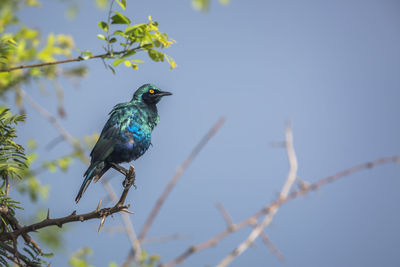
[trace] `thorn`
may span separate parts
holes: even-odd
[[[76,210],[74,210],[71,214],[70,216],[75,216],[76,214]]]
[[[102,218],[99,226],[98,231],[98,233],[104,224],[106,218],[105,214]]]
[[[48,208],[46,219],[49,220],[50,219],[49,210]]]
[[[96,207],[96,211],[97,213],[100,209],[102,203],[102,199],[101,199],[98,204],[97,209]]]
[[[122,211],[130,214],[134,214],[135,213],[131,211],[125,208],[120,211]]]

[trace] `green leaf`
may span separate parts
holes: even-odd
[[[126,60],[125,59],[124,64],[126,67],[131,67],[132,65],[132,63],[130,61]]]
[[[111,24],[125,24],[129,25],[131,21],[130,20],[130,19],[119,12],[115,11],[114,10],[115,15],[111,17]]]
[[[136,29],[138,29],[144,26],[145,25],[147,24],[136,24],[138,25],[133,25],[126,28],[124,32],[125,34],[130,35],[134,33]]]
[[[119,65],[125,61],[125,59],[123,58],[119,58],[121,59],[118,59],[113,62],[113,66],[115,67]]]
[[[114,43],[118,40],[117,39],[113,37],[113,39],[112,37],[109,41],[109,43]]]
[[[103,35],[102,34],[98,34],[97,37],[98,39],[102,40],[106,40],[106,37]]]
[[[123,0],[119,1],[121,0],[116,0],[116,2],[120,5],[123,10],[127,9],[126,8],[126,0]]]
[[[99,28],[105,31],[108,31],[109,27],[107,23],[103,21],[100,21],[98,24]]]

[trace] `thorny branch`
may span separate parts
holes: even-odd
[[[125,187],[119,200],[113,207],[100,209],[100,202],[97,208],[93,211],[88,213],[82,214],[76,214],[76,211],[72,212],[70,215],[63,217],[51,219],[49,215],[43,220],[39,222],[26,226],[20,227],[16,227],[13,232],[9,232],[0,234],[0,243],[9,240],[13,240],[17,238],[21,235],[25,238],[26,234],[46,227],[56,225],[54,226],[62,227],[62,225],[70,222],[81,221],[81,222],[97,218],[102,218],[99,230],[104,223],[104,221],[108,216],[121,211],[129,213],[131,212],[128,209],[130,205],[124,205],[125,200],[129,190],[135,179],[135,173],[132,165],[127,173],[126,171],[125,183],[127,186]]]
[[[394,163],[400,163],[400,155],[395,155],[395,156],[379,158],[371,161],[359,164],[319,180],[306,186],[303,186],[298,189],[293,191],[283,198],[280,197],[251,216],[244,220],[233,225],[230,228],[223,231],[204,242],[191,246],[180,255],[171,261],[165,264],[161,264],[162,267],[171,267],[181,263],[198,251],[204,250],[210,247],[217,245],[219,242],[232,233],[237,231],[247,226],[257,223],[257,219],[262,216],[268,214],[271,210],[281,206],[289,201],[300,197],[318,189],[327,184],[331,183],[360,171],[367,170],[383,164]]]

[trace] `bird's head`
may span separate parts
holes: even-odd
[[[172,95],[172,93],[164,91],[163,91],[156,86],[152,84],[145,84],[138,88],[136,92],[134,94],[132,100],[136,100],[145,102],[147,104],[157,104],[161,99],[164,96]]]

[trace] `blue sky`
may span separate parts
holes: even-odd
[[[190,245],[204,241],[225,229],[225,223],[215,207],[216,202],[221,201],[236,221],[242,220],[275,199],[287,175],[288,167],[285,150],[270,146],[271,142],[283,140],[285,124],[289,119],[293,125],[295,147],[299,162],[298,177],[310,182],[365,161],[400,153],[399,101],[400,97],[400,3],[394,0],[282,1],[233,1],[225,7],[213,0],[209,13],[193,11],[190,1],[172,1],[129,1],[126,13],[136,23],[146,21],[149,14],[160,23],[161,30],[169,33],[178,42],[165,52],[177,61],[179,67],[171,72],[166,63],[153,63],[146,59],[137,72],[120,66],[116,75],[105,69],[101,61],[92,60],[84,63],[89,69],[89,75],[76,86],[67,80],[60,80],[64,89],[67,118],[61,122],[74,136],[79,137],[100,131],[106,120],[108,113],[115,104],[129,100],[138,86],[150,82],[175,94],[159,104],[161,121],[154,131],[152,139],[153,147],[135,163],[138,189],[130,192],[128,199],[135,214],[130,216],[136,229],[140,229],[155,201],[177,168],[208,129],[221,116],[226,116],[227,122],[196,159],[174,189],[148,235],[153,237],[177,233],[188,235],[189,239],[144,246],[151,253],[160,254],[163,261],[169,261]],[[272,224],[266,231],[285,256],[286,262],[281,264],[260,241],[233,262],[232,266],[397,266],[400,262],[398,241],[400,220],[398,212],[400,179],[398,165],[385,165],[366,171],[360,172],[287,204],[279,210]],[[77,48],[101,52],[101,41],[95,37],[100,31],[96,23],[106,18],[106,12],[96,9],[92,1],[80,1],[78,18],[68,21],[63,15],[68,4],[61,1],[44,0],[41,8],[23,10],[19,15],[25,24],[41,29],[44,36],[50,32],[72,34]],[[94,255],[89,259],[96,266],[103,266],[110,261],[122,262],[130,248],[129,238],[121,234],[97,233],[98,221],[71,224],[66,235],[66,248],[52,260],[53,266],[65,266],[70,254],[82,246],[92,246]],[[53,216],[64,216],[76,209],[80,212],[91,211],[106,194],[100,184],[91,185],[78,205],[73,201],[81,183],[85,166],[78,162],[67,173],[45,174],[40,178],[52,188],[48,204]],[[252,229],[246,228],[213,247],[188,259],[186,266],[214,266],[247,236]],[[57,131],[27,106],[28,122],[19,128],[20,142],[35,137],[42,146],[57,137]],[[55,91],[50,85],[44,95],[35,84],[24,87],[35,99],[52,112],[56,112]],[[43,155],[45,159],[66,154],[72,149],[66,144],[60,144],[51,153]],[[119,215],[106,220],[108,227],[120,223]],[[120,180],[113,178],[113,186],[121,192]]]

